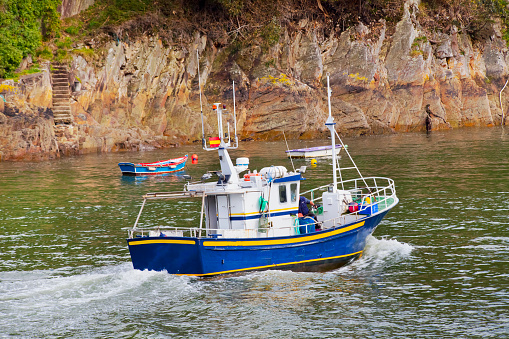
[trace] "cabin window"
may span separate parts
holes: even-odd
[[[291,200],[292,202],[296,202],[297,200],[297,183],[292,183],[290,186],[291,196]]]
[[[286,203],[287,201],[287,192],[286,185],[280,185],[279,187],[279,191],[280,203]]]

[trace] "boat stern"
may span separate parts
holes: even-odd
[[[130,254],[134,269],[143,270],[166,271],[171,274],[194,275],[199,275],[203,270],[198,241],[192,238],[168,237],[138,237],[131,239],[127,239]]]

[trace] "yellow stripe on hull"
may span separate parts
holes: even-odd
[[[193,240],[179,240],[163,239],[160,239],[156,240],[149,240],[133,241],[129,242],[129,245],[136,245],[151,244],[164,243],[179,244],[194,245],[197,243]]]
[[[323,261],[341,258],[350,256],[354,256],[358,254],[362,255],[363,251],[359,251],[354,253],[343,255],[325,258],[312,259],[308,260],[276,264],[261,266],[245,268],[233,270],[224,271],[202,274],[175,274],[182,276],[210,276],[224,274],[228,274],[240,272],[256,270],[272,268],[277,267],[282,267],[292,265],[307,263],[312,262]]]

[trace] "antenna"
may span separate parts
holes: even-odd
[[[235,84],[233,80],[233,100],[234,124],[234,128],[235,142],[237,148],[238,146],[237,127],[236,114],[235,94]]]
[[[197,59],[198,71],[199,89],[200,107],[201,112],[202,130],[202,142],[205,147],[206,140],[205,142],[204,130],[204,126],[203,109],[202,105],[201,86],[201,80],[199,63],[199,59],[198,48],[196,51]]]

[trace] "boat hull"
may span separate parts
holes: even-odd
[[[310,148],[298,149],[286,151],[288,157],[295,158],[306,158],[323,157],[332,156],[332,146],[321,146],[319,147],[314,147]],[[335,150],[336,155],[338,155],[342,147],[341,145],[336,145]]]
[[[375,229],[388,211],[384,211],[356,221],[338,228],[288,237],[270,238],[230,239],[194,238],[178,237],[146,237],[127,239],[133,265],[135,269],[144,270],[166,271],[172,274],[198,276],[211,276],[223,274],[231,274],[240,272],[271,269],[301,271],[324,271],[338,268],[360,257],[365,247],[367,238]]]
[[[129,163],[120,163],[118,164],[123,175],[128,175],[132,176],[141,175],[153,175],[169,173],[175,172],[183,170],[186,163],[184,161],[183,163],[166,166],[140,166],[139,164]]]

